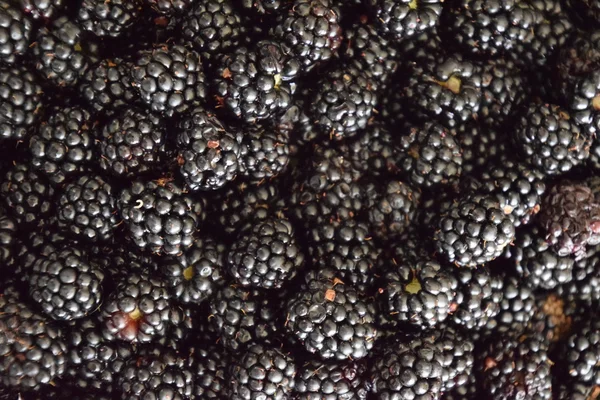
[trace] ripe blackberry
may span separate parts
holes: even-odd
[[[295,379],[294,394],[298,400],[312,400],[316,399],[329,400],[365,400],[367,397],[367,390],[365,387],[365,379],[366,367],[365,363],[359,361],[355,362],[332,363],[319,360],[311,360],[299,366]]]
[[[442,356],[442,390],[446,392],[460,386],[467,384],[470,376],[471,376],[474,363],[474,356],[475,344],[465,335],[455,328],[445,326],[443,330],[432,331],[431,335],[434,337],[434,342],[438,348]]]
[[[541,337],[526,334],[518,339],[499,337],[494,338],[484,345],[478,358],[477,369],[481,375],[483,388],[487,395],[495,399],[510,399],[521,398],[552,399],[551,364],[547,353],[548,345]]]
[[[132,86],[132,80],[130,73],[133,67],[130,62],[119,58],[102,60],[91,66],[86,73],[80,80],[79,89],[83,99],[87,101],[88,105],[98,112],[110,112],[130,106],[138,100],[138,94]]]
[[[6,274],[11,275],[15,266],[17,251],[15,247],[19,242],[17,236],[17,231],[18,227],[16,221],[12,218],[2,209],[0,213],[0,271]]]
[[[259,222],[239,233],[228,255],[228,272],[240,285],[271,289],[279,289],[287,282],[294,278],[304,261],[304,256],[295,238],[295,232],[292,225],[286,218],[274,217]]]
[[[569,336],[560,351],[560,358],[565,364],[565,369],[571,377],[582,383],[597,385],[600,383],[600,371],[598,368],[600,357],[600,331],[597,320],[593,318],[582,322],[575,332]]]
[[[54,208],[53,198],[54,196],[54,189],[50,186],[45,177],[33,170],[27,164],[16,164],[12,169],[7,172],[5,178],[0,187],[0,192],[3,196],[8,210],[19,223],[32,224],[38,221],[46,218],[52,215]]]
[[[195,232],[202,221],[205,210],[205,205],[203,201],[191,197],[183,192],[181,188],[172,183],[162,183],[162,181],[152,181],[148,182],[134,181],[130,188],[123,190],[117,206],[133,240],[140,248],[146,248],[155,254],[177,254],[192,245]]]
[[[462,176],[476,175],[483,168],[489,164],[496,164],[501,160],[505,160],[508,153],[509,143],[503,130],[499,130],[484,127],[477,123],[470,123],[463,125],[457,129],[457,141],[462,151]]]
[[[216,117],[200,108],[196,108],[188,115],[181,119],[178,126],[179,130],[176,140],[179,148],[178,161],[180,168],[180,172],[188,186],[192,190],[215,190],[220,188],[230,181],[234,180],[241,168],[241,152],[239,140],[235,133],[230,133]]]
[[[213,295],[224,282],[224,263],[225,247],[211,238],[197,238],[189,249],[185,249],[181,254],[170,256],[161,261],[161,266],[166,282],[175,298],[185,304],[200,304]]]
[[[32,22],[17,6],[12,4],[7,1],[2,1],[0,4],[0,17],[2,21],[0,24],[0,60],[8,64],[16,64],[17,59],[21,57],[27,50],[30,44],[30,39],[32,34],[33,26]]]
[[[576,82],[573,91],[573,95],[570,100],[569,106],[575,121],[582,129],[583,133],[591,138],[595,138],[600,132],[600,103],[600,64],[599,68]],[[592,153],[590,158],[594,157],[595,164],[598,165],[598,144],[595,139],[592,144]],[[600,30],[598,40],[600,41]],[[600,43],[598,51],[600,53]]]
[[[266,398],[277,400],[289,398],[295,385],[295,376],[297,372],[295,361],[291,356],[274,347],[269,345],[253,344],[239,358],[235,358],[230,367],[230,379],[231,399],[238,400],[246,400]]]
[[[576,301],[581,304],[590,305],[600,300],[600,272],[597,267],[600,262],[600,255],[597,251],[597,246],[588,250],[586,256],[576,261],[572,272],[573,276],[571,281],[557,288],[557,293],[566,299]]]
[[[208,344],[204,342],[201,347],[197,346],[191,348],[188,362],[194,374],[194,390],[193,394],[196,398],[217,399],[223,399],[227,397],[228,393],[228,368],[230,360],[228,355],[223,349]]]
[[[575,124],[568,112],[559,106],[533,103],[528,106],[525,113],[520,118],[514,131],[513,138],[514,145],[525,161],[548,175],[563,173],[567,172],[573,167],[583,162],[589,156],[590,138],[580,130],[579,126]]]
[[[144,343],[155,342],[160,339],[167,338],[175,329],[184,324],[186,316],[181,308],[175,305],[164,282],[153,278],[143,272],[130,274],[120,281],[114,291],[104,300],[101,310],[102,328],[103,336],[109,340],[121,340],[134,343]]]
[[[215,61],[215,72],[212,84],[218,107],[224,107],[226,112],[246,122],[250,123],[269,118],[275,114],[288,108],[291,103],[291,97],[296,89],[293,81],[300,68],[300,64],[295,60],[288,57],[280,44],[272,41],[260,41],[251,49],[244,47],[239,47],[229,54],[220,56]]]
[[[306,70],[317,64],[328,60],[334,56],[342,41],[342,31],[339,23],[341,18],[337,9],[330,0],[318,0],[314,1],[304,0],[294,0],[278,13],[278,17],[271,34],[286,47],[290,49],[291,54],[299,60]]]
[[[0,106],[4,112],[4,116],[0,124],[0,137],[22,139],[26,137],[28,133],[37,123],[43,111],[44,106],[42,100],[42,89],[33,73],[26,68],[22,66],[16,68],[0,67]]]
[[[145,0],[148,6],[149,6],[157,13],[169,16],[176,15],[180,15],[187,12],[190,8],[194,2],[193,0]]]
[[[84,41],[82,29],[77,24],[70,20],[66,16],[62,16],[53,22],[49,28],[45,27],[39,30],[36,41],[32,46],[34,60],[38,72],[48,81],[59,87],[72,86],[83,76],[95,58],[93,43],[86,39]]]
[[[489,195],[475,193],[465,195],[450,206],[449,210],[441,215],[437,226],[438,230],[434,234],[437,250],[451,262],[463,267],[472,267],[484,264],[495,259],[502,254],[503,249],[513,240],[515,233],[514,222],[512,216],[502,209],[498,200]]]
[[[368,0],[368,4],[372,7],[376,19],[379,23],[379,29],[385,34],[397,41],[404,39],[431,29],[437,25],[442,11],[443,1],[439,0],[428,0],[423,2],[406,0]]]
[[[142,8],[141,0],[111,0],[109,3],[102,0],[84,0],[79,6],[77,18],[83,29],[91,32],[100,37],[117,37],[123,35],[136,21],[140,17]]]
[[[564,46],[559,49],[558,56],[556,60],[556,64],[551,72],[554,78],[555,83],[559,88],[559,98],[560,104],[565,103],[569,103],[572,98],[574,88],[577,82],[586,78],[600,67],[600,31],[585,32],[581,31],[576,35]]]
[[[288,144],[289,140],[287,133],[280,130],[272,129],[259,125],[253,125],[244,134],[242,140],[242,160],[244,169],[244,173],[250,181],[257,182],[274,177],[285,171],[290,159],[289,148]]]
[[[216,55],[221,54],[239,46],[245,32],[241,16],[231,0],[212,0],[194,4],[192,7],[181,20],[180,24],[183,37],[191,42],[197,51],[204,55],[205,54],[210,58]]]
[[[25,13],[29,15],[36,20],[39,19],[49,20],[53,18],[59,12],[65,7],[65,0],[19,0],[21,7]]]
[[[45,174],[52,184],[63,184],[67,178],[84,171],[86,166],[90,164],[94,154],[94,143],[91,131],[94,127],[91,114],[86,109],[79,107],[67,107],[61,106],[50,109],[48,119],[42,122],[36,134],[32,136],[29,144],[30,152],[32,157],[31,164]]]
[[[374,84],[367,74],[350,64],[342,64],[324,74],[318,82],[314,91],[311,95],[308,114],[309,118],[314,121],[322,137],[338,140],[353,136],[366,127],[369,120],[377,103],[377,97]]]
[[[600,206],[590,188],[586,185],[564,180],[553,187],[546,195],[543,200],[539,219],[539,223],[545,232],[545,239],[553,245],[555,250],[559,256],[567,256],[573,254],[578,258],[585,256],[586,245],[595,245],[600,243]]]
[[[356,360],[367,356],[372,348],[377,337],[377,331],[375,325],[375,308],[371,301],[351,287],[337,278],[331,279],[313,279],[299,290],[289,301],[287,305],[285,328],[294,339],[299,340],[309,353],[315,353],[325,359],[335,359],[339,360],[350,359]]]
[[[432,335],[415,336],[399,335],[382,347],[376,357],[370,371],[369,385],[372,392],[382,399],[434,399],[439,398],[442,386],[443,361],[440,349],[436,344]]]
[[[110,118],[102,129],[98,144],[100,156],[99,163],[100,168],[117,177],[133,177],[146,173],[153,172],[162,158],[166,137],[166,125],[164,120],[151,112],[132,108],[122,110],[119,114]]]
[[[596,385],[580,383],[581,382],[571,382],[569,381],[565,383],[560,383],[559,387],[556,391],[555,400],[586,400],[593,399],[595,395],[597,398],[598,388]]]
[[[479,389],[479,385],[475,374],[471,374],[468,378],[468,381],[462,385],[458,386],[455,386],[452,390],[445,392],[441,398],[443,400],[476,400],[480,398]]]
[[[399,141],[398,168],[404,171],[412,184],[418,187],[429,188],[439,185],[455,185],[462,172],[462,161],[461,150],[452,132],[441,125],[436,123],[425,123],[424,125],[411,127],[409,132],[402,136]]]
[[[33,311],[25,304],[18,299],[5,292],[0,298],[0,361],[1,381],[4,386],[37,391],[46,388],[53,380],[64,374],[65,370],[67,346],[63,339],[63,333],[60,327]]]
[[[398,168],[397,164],[398,160],[399,147],[397,146],[396,139],[386,127],[380,123],[370,124],[349,143],[347,152],[354,168],[367,176],[379,177],[383,175],[394,174],[397,172]]]
[[[155,44],[152,49],[140,51],[136,56],[131,74],[133,80],[132,84],[137,90],[141,99],[154,111],[169,117],[191,109],[204,101],[207,95],[201,56],[195,51],[178,44]]]

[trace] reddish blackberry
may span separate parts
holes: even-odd
[[[230,367],[230,380],[231,399],[237,400],[266,399],[285,399],[290,397],[295,384],[296,367],[294,359],[289,355],[274,347],[267,345],[253,344],[239,358],[235,358]]]
[[[75,85],[80,78],[84,75],[90,64],[96,60],[91,41],[84,40],[81,28],[67,17],[63,16],[53,22],[49,28],[44,27],[38,31],[37,40],[32,46],[34,60],[38,72],[47,80],[60,87]]]
[[[130,106],[138,100],[136,91],[132,86],[132,81],[130,72],[133,67],[131,63],[119,58],[102,60],[91,66],[86,73],[80,80],[79,89],[82,96],[93,109],[98,112],[107,112]]]
[[[244,47],[239,47],[230,54],[220,56],[215,62],[215,72],[212,84],[218,107],[224,107],[228,113],[240,119],[250,123],[269,118],[275,114],[288,108],[291,103],[291,97],[295,90],[295,85],[292,81],[301,67],[297,61],[288,57],[281,45],[272,41],[261,41],[251,49]]]
[[[101,310],[102,328],[103,336],[109,340],[121,340],[129,342],[149,343],[168,337],[175,329],[184,324],[186,316],[181,308],[177,306],[169,294],[165,283],[161,280],[152,278],[143,272],[130,274],[119,282],[115,290],[104,300]]]
[[[2,194],[8,210],[19,223],[31,224],[48,217],[52,214],[54,207],[53,199],[54,195],[54,190],[43,176],[32,170],[32,168],[25,164],[16,164],[12,169],[8,171],[0,188],[0,193]]]
[[[567,172],[573,167],[581,163],[589,156],[590,138],[582,132],[567,111],[556,105],[538,104],[533,103],[529,105],[519,120],[514,130],[513,139],[516,148],[527,163],[539,169],[544,173],[549,175]]]
[[[339,24],[340,18],[339,13],[330,0],[295,0],[278,13],[278,17],[271,34],[289,48],[292,55],[298,59],[307,70],[318,63],[326,61],[334,56],[342,41],[342,31]]]
[[[152,49],[140,51],[135,57],[134,66],[131,72],[134,87],[138,90],[140,97],[153,111],[162,113],[169,117],[175,114],[184,112],[203,102],[206,97],[205,77],[204,75],[201,56],[195,51],[178,44],[155,44]]]
[[[409,132],[402,136],[399,141],[398,168],[404,171],[413,185],[424,188],[429,188],[439,185],[451,185],[456,184],[462,172],[462,159],[461,150],[452,132],[441,125],[436,123],[426,123],[422,126],[411,127]]]
[[[68,178],[84,171],[86,166],[91,163],[94,153],[94,143],[91,131],[94,127],[91,115],[86,109],[79,107],[67,107],[61,106],[50,109],[48,119],[42,122],[36,134],[32,136],[29,145],[32,158],[31,163],[34,167],[42,171],[53,184],[62,184]]]
[[[228,271],[237,282],[242,285],[270,289],[277,289],[293,278],[304,263],[304,256],[295,238],[295,232],[291,223],[286,218],[276,217],[261,221],[239,233],[228,255]]]
[[[285,171],[290,159],[288,142],[289,140],[287,133],[281,130],[275,129],[268,129],[260,125],[253,125],[244,134],[242,140],[242,158],[244,169],[244,173],[250,181],[257,182],[274,177]]]
[[[35,19],[40,19],[49,20],[53,18],[60,11],[65,7],[65,0],[19,0],[20,5],[24,12],[30,16]]]
[[[161,267],[167,283],[174,297],[186,304],[200,304],[214,294],[219,287],[224,284],[224,264],[225,246],[208,237],[196,239],[190,248],[175,256],[171,256],[161,261]]]
[[[502,209],[498,200],[492,196],[476,193],[465,195],[450,206],[449,210],[441,215],[434,236],[436,243],[437,250],[451,262],[463,267],[472,267],[484,264],[500,256],[505,247],[514,239],[515,231],[513,218]]]
[[[92,32],[96,35],[101,37],[105,36],[112,37],[117,37],[123,35],[134,24],[141,14],[141,0],[112,0],[109,2],[102,0],[83,0],[79,6],[77,18],[83,29]]]
[[[392,134],[382,123],[371,123],[349,143],[347,152],[354,168],[367,176],[379,177],[383,175],[394,175],[398,169],[398,157],[399,149],[396,138]]]
[[[5,63],[10,64],[16,64],[16,60],[22,56],[28,49],[33,28],[32,22],[17,6],[3,0],[0,4],[0,18],[2,22],[0,24],[0,60]]]
[[[188,186],[192,190],[216,190],[233,180],[241,169],[240,150],[239,138],[233,133],[229,132],[216,117],[200,108],[196,108],[188,115],[181,119],[178,126],[179,130],[176,140],[179,148],[178,159],[180,166],[180,172]]]
[[[103,128],[98,142],[100,157],[99,162],[100,168],[117,177],[133,177],[142,174],[152,172],[162,160],[166,138],[166,125],[163,119],[148,111],[139,110],[135,108],[129,108],[123,110],[118,114],[110,118]]]
[[[64,374],[65,370],[67,346],[63,339],[63,333],[60,328],[40,315],[35,313],[26,305],[6,292],[0,296],[0,367],[2,384],[8,387],[16,387],[28,390],[38,390],[46,388],[53,380]]]
[[[315,353],[325,359],[351,359],[356,360],[367,356],[372,348],[377,337],[377,331],[375,325],[375,308],[370,299],[366,298],[354,289],[337,278],[331,279],[314,279],[301,288],[289,301],[287,306],[285,327],[290,335],[295,339],[300,341],[309,353]],[[329,275],[336,276],[335,272]]]
[[[42,89],[33,73],[23,66],[16,68],[12,68],[4,67],[0,68],[0,107],[2,108],[4,116],[0,122],[0,137],[22,139],[26,137],[30,129],[34,128],[43,112]]]
[[[382,32],[398,41],[433,28],[437,25],[442,11],[443,1],[441,0],[412,1],[408,0],[368,0],[367,2],[373,9],[376,19],[379,23],[379,28]]]
[[[295,377],[295,381],[294,394],[298,400],[312,400],[316,399],[329,400],[365,400],[367,397],[367,390],[365,387],[365,379],[366,367],[365,363],[359,361],[355,362],[332,363],[319,360],[311,360],[302,365],[298,366],[298,371]]]
[[[118,201],[118,208],[133,241],[140,247],[157,254],[177,254],[192,245],[195,233],[203,219],[203,215],[206,211],[204,202],[193,198],[183,192],[181,188],[172,183],[134,181],[130,188],[123,190]]]

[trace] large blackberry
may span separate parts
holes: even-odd
[[[278,289],[288,281],[294,278],[304,261],[304,256],[295,238],[295,232],[292,225],[286,218],[274,217],[259,222],[239,233],[228,255],[228,271],[240,285],[272,289]]]
[[[434,237],[438,251],[450,261],[460,266],[471,267],[489,262],[501,255],[505,247],[510,244],[515,234],[514,222],[512,216],[502,209],[499,201],[492,196],[477,193],[465,195],[450,206],[449,210],[441,214]]]
[[[244,169],[244,173],[250,181],[257,182],[275,177],[285,170],[290,159],[288,142],[289,140],[287,133],[279,129],[272,129],[259,125],[255,125],[250,127],[244,134],[242,140],[242,160]]]
[[[112,0],[109,2],[102,0],[83,0],[79,6],[77,19],[84,30],[91,31],[96,35],[101,37],[105,36],[116,37],[123,35],[136,21],[140,17],[141,11],[141,0]]]
[[[379,177],[386,174],[395,175],[398,170],[398,157],[399,149],[396,138],[392,134],[390,130],[380,123],[371,123],[349,143],[347,152],[354,168],[367,176]]]
[[[541,104],[531,103],[519,120],[513,132],[513,141],[517,150],[528,164],[540,169],[545,174],[558,174],[567,172],[573,167],[581,163],[589,156],[590,138],[582,132],[567,111],[556,105]]]
[[[5,63],[11,64],[15,64],[17,59],[25,53],[29,47],[33,26],[32,22],[17,6],[12,4],[7,1],[2,1],[0,4],[0,60]]]
[[[70,176],[83,172],[86,166],[90,164],[94,154],[94,138],[91,132],[94,127],[91,115],[86,109],[79,107],[68,107],[60,106],[48,110],[49,116],[47,120],[42,122],[36,134],[32,136],[29,145],[32,157],[31,164],[45,174],[53,184],[62,184]]]
[[[164,282],[158,279],[152,278],[143,272],[130,274],[118,283],[117,287],[103,302],[101,312],[103,336],[109,340],[122,340],[130,342],[149,343],[168,336],[179,326],[184,324],[187,317],[181,308],[175,305]]]
[[[368,0],[367,2],[373,9],[377,21],[382,32],[398,41],[430,29],[436,26],[442,12],[443,0],[437,0],[416,1],[407,0]]]
[[[212,84],[218,107],[225,107],[226,111],[238,118],[250,123],[269,118],[275,114],[288,108],[291,104],[291,97],[296,89],[293,80],[301,67],[297,61],[287,56],[280,44],[272,41],[260,41],[251,49],[244,47],[239,47],[230,54],[220,56],[215,62],[215,72]]]
[[[311,353],[315,353],[326,359],[334,358],[339,360],[350,359],[356,360],[367,356],[372,348],[377,337],[377,331],[374,324],[375,320],[375,308],[370,299],[366,298],[354,289],[337,278],[329,279],[317,279],[312,280],[300,289],[298,293],[291,297],[287,305],[285,326],[290,335],[301,342],[306,350]]]
[[[118,208],[132,238],[137,245],[158,254],[177,254],[192,245],[195,233],[203,219],[205,211],[205,205],[202,199],[195,199],[188,195],[179,187],[173,183],[158,181],[143,182],[135,180],[129,188],[122,191],[118,203]]]
[[[0,138],[11,138],[22,139],[27,136],[28,132],[35,126],[43,112],[42,89],[33,73],[23,66],[15,68],[4,67],[0,68],[0,107],[3,111],[3,117],[0,123]]]
[[[319,360],[311,360],[299,366],[295,379],[294,394],[298,400],[365,400],[367,397],[367,389],[365,386],[365,377],[366,367],[365,363],[360,361],[356,362],[331,363]]]
[[[4,292],[0,297],[0,367],[2,384],[9,387],[16,387],[29,390],[39,390],[45,388],[55,379],[65,372],[67,346],[63,339],[63,331],[52,322],[33,312],[26,304]]]
[[[129,107],[110,119],[102,129],[102,137],[99,141],[100,153],[99,165],[103,169],[118,177],[132,177],[153,171],[161,160],[161,156],[164,152],[164,147],[166,140],[166,126],[164,120],[150,112]]]
[[[235,358],[230,367],[230,377],[231,400],[249,400],[266,399],[281,400],[290,398],[295,384],[296,367],[294,359],[289,355],[276,348],[269,345],[253,344],[239,358]]]
[[[180,165],[180,172],[188,186],[192,190],[215,190],[220,188],[230,181],[234,180],[241,168],[239,137],[228,131],[216,117],[200,108],[196,108],[188,115],[181,119],[178,126],[179,130],[176,140],[179,148],[178,161]]]
[[[209,298],[224,282],[224,264],[225,246],[208,237],[196,239],[190,248],[186,249],[180,254],[161,260],[161,266],[166,282],[174,296],[183,303],[199,304]]]

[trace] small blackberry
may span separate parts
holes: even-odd
[[[28,133],[37,123],[43,112],[42,89],[33,73],[23,66],[16,68],[0,67],[0,108],[2,108],[4,116],[0,122],[0,138],[11,138],[22,139],[26,137]]]
[[[443,0],[414,1],[406,0],[368,0],[367,2],[373,9],[376,19],[379,23],[379,28],[382,32],[398,41],[428,30],[436,26],[442,12]]]
[[[45,174],[53,184],[63,184],[67,178],[84,171],[86,166],[90,164],[94,155],[94,139],[92,131],[94,127],[91,114],[85,109],[80,107],[67,107],[61,106],[50,109],[48,119],[42,122],[36,134],[32,136],[29,144],[30,152],[32,157],[31,164]]]
[[[100,156],[99,162],[100,168],[117,177],[132,177],[153,171],[162,159],[166,137],[166,125],[163,119],[148,111],[139,110],[135,108],[129,108],[123,110],[118,114],[110,118],[102,129],[98,144]]]
[[[311,360],[302,365],[299,365],[295,380],[294,394],[298,400],[313,400],[317,399],[328,400],[365,400],[367,397],[367,390],[365,387],[365,379],[366,367],[365,363],[359,361],[357,362],[332,363],[319,360]]]
[[[12,4],[7,1],[2,1],[0,4],[0,18],[2,22],[0,24],[0,60],[5,63],[10,64],[16,64],[17,59],[21,57],[27,50],[30,44],[30,39],[32,34],[33,26],[32,22],[17,6]]]
[[[125,34],[141,15],[141,0],[112,0],[108,2],[101,0],[83,0],[79,6],[77,19],[84,30],[92,32],[96,35],[102,37],[106,36],[111,37],[117,37]]]
[[[242,158],[244,169],[244,173],[250,181],[257,182],[274,177],[285,171],[290,159],[289,148],[288,144],[289,140],[288,135],[280,130],[268,129],[260,125],[254,125],[245,132],[242,139]]]
[[[192,245],[195,233],[203,219],[205,208],[204,202],[193,198],[183,192],[181,188],[172,183],[134,181],[130,188],[123,190],[117,204],[120,214],[128,229],[129,234],[138,247],[145,248],[154,253],[174,255],[179,253]]]
[[[234,180],[241,168],[241,146],[235,134],[228,131],[216,117],[200,108],[196,108],[192,112],[181,119],[178,126],[179,130],[176,140],[179,148],[178,161],[180,168],[180,172],[188,186],[192,190],[215,190],[220,188],[230,181]]]
[[[225,246],[208,237],[204,238],[197,238],[189,249],[184,250],[181,254],[170,256],[161,261],[161,268],[165,277],[166,283],[174,297],[185,304],[200,304],[214,294],[224,283],[224,264]]]

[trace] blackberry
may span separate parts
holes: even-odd
[[[35,19],[40,19],[49,20],[53,18],[59,12],[65,7],[65,0],[19,0],[20,5],[24,12],[30,16]]]
[[[228,131],[216,117],[200,108],[196,108],[188,115],[181,119],[178,126],[179,130],[176,140],[179,148],[178,159],[180,166],[180,172],[191,190],[217,190],[234,179],[240,170],[241,158],[240,144],[235,134]]]
[[[332,279],[314,279],[300,289],[289,301],[287,305],[285,328],[294,339],[299,340],[309,353],[314,353],[325,359],[335,359],[339,360],[350,359],[356,360],[367,356],[372,348],[377,337],[377,331],[374,324],[375,320],[375,308],[373,303],[354,289],[337,278]]]
[[[333,68],[323,75],[317,83],[315,91],[311,94],[308,115],[310,119],[314,121],[322,137],[327,137],[338,140],[353,136],[366,127],[369,120],[377,103],[377,97],[374,84],[367,74],[354,66],[347,64]]]
[[[47,80],[60,87],[73,86],[85,73],[89,67],[90,63],[94,62],[96,56],[93,43],[84,38],[82,30],[77,24],[70,20],[65,15],[54,21],[49,28],[44,27],[39,30],[36,41],[32,46],[34,60],[38,72]]]
[[[223,349],[210,345],[205,344],[201,347],[194,347],[190,350],[189,363],[194,374],[194,390],[193,394],[196,398],[219,399],[223,399],[227,397],[228,393],[228,367],[230,360],[228,355]]]
[[[503,277],[502,291],[503,295],[500,304],[500,312],[492,319],[488,323],[485,328],[489,333],[493,333],[512,338],[517,337],[524,332],[532,318],[535,311],[536,303],[535,296],[531,288],[524,282],[513,276],[507,275]]]
[[[155,44],[152,49],[140,51],[136,56],[131,74],[133,80],[132,85],[137,89],[140,97],[152,111],[159,112],[169,117],[186,111],[203,102],[207,95],[201,56],[195,51],[178,44]]]
[[[275,177],[285,171],[290,159],[289,148],[289,139],[286,133],[282,132],[281,130],[269,129],[259,125],[256,125],[249,128],[244,134],[242,140],[242,158],[244,169],[244,173],[250,181],[257,182]]]
[[[442,390],[445,392],[464,385],[468,383],[469,377],[471,376],[474,363],[474,356],[475,344],[459,331],[451,327],[444,327],[444,330],[432,331],[431,335],[434,337],[434,342],[441,353],[442,367]]]
[[[558,400],[584,400],[593,399],[595,395],[596,397],[598,392],[598,388],[596,385],[586,384],[578,382],[568,382],[566,383],[561,383],[557,391],[555,399]]]
[[[583,133],[591,138],[595,138],[600,129],[600,116],[599,112],[600,92],[600,65],[599,68],[585,77],[577,81],[573,90],[574,93],[569,104],[574,120],[582,129]],[[598,160],[598,141],[593,139],[592,150],[592,155]],[[600,41],[600,31],[599,33],[599,43]],[[599,53],[600,51],[600,42],[599,44]]]
[[[260,14],[267,14],[279,12],[281,10],[282,4],[281,0],[239,0],[240,6],[245,9]]]
[[[294,394],[298,400],[312,400],[316,399],[329,400],[365,400],[367,397],[367,391],[365,387],[365,379],[366,367],[365,363],[359,361],[355,362],[332,363],[319,360],[311,360],[299,366],[295,379]]]
[[[4,386],[30,390],[38,390],[46,388],[53,380],[63,375],[66,368],[66,358],[67,346],[63,339],[63,333],[59,326],[32,311],[29,307],[18,299],[4,293],[0,298],[0,361],[1,381]]]
[[[455,386],[452,390],[445,392],[441,399],[444,400],[475,400],[479,398],[479,386],[477,380],[476,374],[471,374],[469,377],[467,382],[459,386]]]
[[[79,89],[83,99],[87,101],[88,105],[98,112],[111,112],[129,106],[137,101],[138,97],[136,92],[132,85],[132,81],[130,73],[133,67],[130,62],[119,58],[102,60],[91,66],[86,73],[80,80]]]
[[[108,120],[101,131],[101,137],[98,142],[100,157],[99,162],[100,168],[117,177],[132,177],[153,171],[162,159],[166,137],[166,125],[163,119],[152,113],[134,108],[127,108]]]
[[[101,308],[102,330],[103,336],[109,340],[121,340],[134,343],[144,343],[155,342],[159,339],[166,338],[177,328],[185,323],[184,319],[187,318],[181,308],[175,305],[165,284],[162,280],[152,278],[143,272],[130,274],[118,283],[117,287],[104,301]]]
[[[440,349],[436,344],[432,335],[425,335],[420,337],[404,335],[399,335],[390,340],[378,353],[371,368],[369,381],[371,392],[375,394],[382,399],[404,399],[413,398],[432,399],[439,398],[442,386],[443,361]]]
[[[495,399],[512,399],[526,397],[541,399],[552,399],[551,364],[547,353],[548,345],[542,338],[526,334],[522,337],[517,339],[503,337],[495,338],[484,345],[478,358],[478,370],[482,375],[482,385],[486,394]]]
[[[589,156],[590,140],[574,122],[567,111],[558,106],[533,103],[529,105],[519,120],[513,134],[513,141],[517,150],[529,164],[539,169],[544,173],[550,175],[564,173],[582,162]]]
[[[42,219],[44,219],[52,215],[54,207],[53,199],[54,195],[54,190],[45,179],[42,175],[39,174],[26,164],[16,164],[13,168],[7,172],[5,178],[0,187],[0,192],[3,196],[8,210],[19,223],[32,224]]]
[[[449,210],[441,215],[437,226],[438,230],[434,234],[437,250],[451,262],[463,267],[472,267],[484,264],[495,259],[502,254],[503,249],[513,240],[515,233],[513,218],[502,209],[499,202],[493,196],[475,193],[465,195],[450,206]]]
[[[180,15],[187,12],[193,3],[193,0],[145,0],[146,3],[156,12],[160,14],[169,16],[176,15]]]
[[[461,150],[451,131],[436,123],[426,123],[422,126],[411,127],[409,132],[401,137],[399,141],[398,167],[406,173],[411,183],[417,187],[430,188],[439,185],[455,185],[462,172],[462,161]]]
[[[414,1],[404,0],[368,0],[368,4],[372,7],[376,18],[379,23],[379,29],[385,34],[398,41],[423,32],[433,28],[437,25],[442,11],[443,1],[439,0]]]
[[[208,237],[196,239],[190,248],[185,250],[180,254],[162,260],[161,265],[167,283],[174,297],[185,304],[199,304],[208,299],[224,282],[224,264],[225,246]]]
[[[126,0],[111,0],[109,3],[102,0],[84,0],[79,6],[77,18],[83,29],[91,32],[100,37],[117,37],[123,35],[136,21],[140,17],[141,11],[141,0],[136,0],[132,1]]]
[[[215,63],[215,72],[212,84],[218,107],[224,107],[226,112],[246,122],[250,123],[269,118],[275,114],[288,108],[291,103],[291,97],[296,89],[293,81],[300,68],[300,64],[286,55],[284,50],[278,43],[271,41],[260,41],[251,49],[244,47],[239,47],[229,54],[218,57]]]
[[[86,166],[90,164],[94,154],[94,146],[93,135],[90,131],[94,128],[91,114],[86,109],[79,107],[65,107],[61,106],[50,109],[48,119],[42,122],[36,134],[32,136],[29,144],[30,152],[32,157],[31,164],[44,173],[53,184],[62,184],[70,177],[84,171]]]
[[[6,211],[2,210],[0,212],[0,270],[5,273],[12,274],[12,270],[17,260],[15,259],[17,254],[15,247],[19,242],[17,236],[18,225],[14,219],[7,215]]]
[[[578,258],[584,256],[588,244],[595,245],[600,243],[600,207],[591,190],[587,185],[564,180],[553,187],[543,199],[539,222],[546,234],[545,239],[551,243],[559,256],[567,256],[573,254]]]
[[[600,291],[598,290],[600,281],[600,276],[596,267],[600,261],[600,254],[597,254],[597,248],[588,249],[586,256],[576,261],[572,272],[573,276],[571,281],[557,288],[557,293],[563,297],[583,304],[590,305],[600,300]]]
[[[291,356],[274,347],[266,345],[254,344],[247,349],[239,358],[234,359],[230,367],[230,374],[231,378],[230,387],[231,391],[230,398],[237,400],[249,400],[267,398],[277,400],[289,398],[295,385],[295,376],[297,372],[295,361]]]
[[[113,237],[113,233],[117,224],[117,212],[115,195],[111,185],[99,176],[95,175],[83,175],[75,181],[65,186],[58,198],[57,212],[58,226],[64,230],[69,231],[78,237],[92,241],[106,241]]]
[[[314,1],[304,0],[295,0],[278,13],[278,17],[271,34],[285,46],[290,49],[291,54],[299,60],[307,71],[315,65],[331,59],[336,53],[342,41],[342,31],[339,23],[341,18],[337,9],[330,0],[318,0]]]
[[[4,116],[0,124],[0,137],[22,139],[28,135],[29,130],[35,126],[43,112],[42,89],[33,73],[26,68],[22,66],[16,68],[0,67],[0,106],[4,112]]]
[[[16,64],[17,59],[21,57],[27,50],[30,44],[30,39],[32,34],[33,26],[32,22],[17,6],[3,0],[0,4],[0,16],[2,21],[0,24],[0,60],[8,64]]]
[[[349,143],[347,152],[353,167],[364,175],[369,176],[378,177],[388,175],[395,175],[399,168],[397,164],[398,162],[399,147],[397,146],[396,139],[388,129],[381,123],[370,124]]]
[[[560,350],[561,360],[565,362],[566,370],[570,376],[584,383],[598,385],[600,381],[600,372],[597,367],[598,361],[600,358],[600,338],[597,320],[589,319],[580,325],[577,331],[570,335]]]
[[[304,256],[295,238],[295,232],[292,225],[286,218],[276,217],[260,221],[239,234],[228,254],[228,270],[230,274],[240,285],[271,289],[279,289],[287,282],[294,278],[304,261]]]
[[[494,164],[505,159],[510,147],[504,131],[497,131],[496,129],[483,127],[477,123],[463,124],[457,131],[457,141],[462,151],[462,176],[476,175],[488,164]]]
[[[204,202],[193,198],[183,192],[181,188],[172,183],[134,181],[130,188],[123,190],[118,201],[118,208],[133,241],[141,248],[146,248],[155,254],[176,254],[192,245],[195,233],[203,219],[205,208]]]

